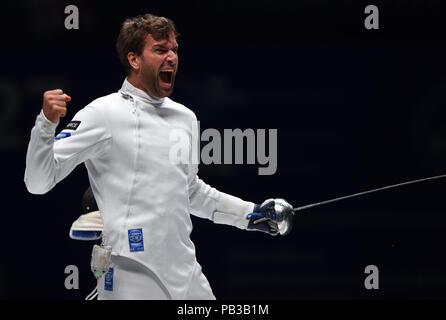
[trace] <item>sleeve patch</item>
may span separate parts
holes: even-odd
[[[69,122],[65,128],[65,130],[76,130],[80,124],[82,122],[80,121],[71,121],[70,124]]]
[[[60,132],[55,138],[55,140],[58,140],[72,136],[71,135],[71,133],[67,132]]]

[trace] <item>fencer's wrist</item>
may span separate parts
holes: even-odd
[[[37,118],[36,124],[40,127],[43,132],[50,135],[54,135],[56,129],[59,123],[55,123],[47,119],[42,109],[38,117]]]
[[[254,204],[254,206],[252,212],[259,212],[259,210],[261,206],[260,204]]]

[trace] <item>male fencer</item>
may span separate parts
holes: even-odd
[[[50,190],[80,163],[85,163],[90,183],[103,223],[103,243],[113,249],[109,272],[98,280],[98,299],[216,299],[196,257],[194,245],[190,238],[192,227],[190,214],[209,219],[218,224],[232,225],[241,229],[262,231],[275,235],[289,232],[292,222],[293,213],[291,205],[281,199],[271,199],[259,205],[219,191],[206,184],[197,176],[198,165],[190,161],[186,164],[169,161],[169,150],[172,144],[169,137],[172,130],[180,131],[192,150],[192,127],[197,118],[192,111],[169,98],[172,93],[178,66],[178,35],[173,21],[168,18],[147,14],[124,20],[117,41],[117,52],[127,74],[120,90],[95,100],[75,114],[71,122],[55,138],[55,131],[60,119],[67,114],[67,104],[72,98],[60,88],[43,93],[43,106],[32,130],[26,158],[25,183],[30,193],[43,194]]]

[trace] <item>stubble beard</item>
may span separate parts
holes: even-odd
[[[170,96],[172,94],[174,86],[174,79],[172,79],[172,85],[170,89],[167,90],[165,94],[161,93],[163,92],[161,88],[160,88],[158,76],[158,70],[145,63],[144,56],[143,58],[143,62],[147,67],[142,66],[141,73],[141,79],[147,84],[146,89],[150,95],[155,97],[158,98],[162,98]]]

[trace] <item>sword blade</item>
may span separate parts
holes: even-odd
[[[319,202],[298,207],[294,208],[293,211],[299,211],[331,203],[335,202],[368,194],[384,190],[403,186],[407,185],[436,179],[445,178],[446,174],[439,175],[420,179],[419,179],[391,185],[386,186],[374,189],[353,194],[335,198]]]

